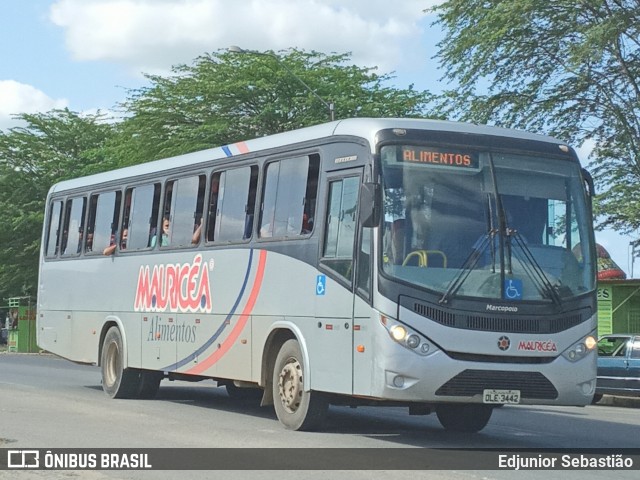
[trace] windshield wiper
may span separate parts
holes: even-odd
[[[494,204],[491,200],[491,195],[487,195],[488,205],[488,231],[480,238],[456,275],[449,284],[439,303],[448,303],[451,298],[463,285],[489,245],[491,246],[491,272],[496,274],[496,247],[494,239],[498,236],[499,244],[500,297],[504,299],[507,275],[513,275],[513,266],[512,257],[513,253],[512,242],[513,238],[523,255],[524,259],[516,252],[516,256],[520,262],[524,271],[531,279],[542,297],[551,299],[554,304],[561,305],[561,299],[556,288],[550,282],[544,271],[538,263],[522,237],[516,230],[509,227],[505,210],[498,188],[494,162],[491,152],[488,153],[488,161],[493,187]],[[494,225],[494,218],[493,205],[495,205],[497,222],[497,229]]]
[[[464,262],[460,269],[448,285],[447,289],[439,301],[442,304],[448,302],[464,283],[486,250],[489,245],[491,248],[491,271],[495,274],[496,254],[495,243],[494,239],[498,232],[494,225],[494,220],[493,203],[490,195],[487,195],[486,201],[487,225],[487,232],[476,241],[471,252]]]
[[[474,246],[472,251],[465,261],[456,275],[449,284],[448,288],[439,301],[442,304],[448,303],[450,299],[459,289],[464,283],[477,264],[489,245],[492,245],[492,252],[493,270],[495,273],[495,254],[494,239],[498,232],[494,229],[490,229],[487,233],[481,236]]]
[[[555,304],[559,305],[562,303],[561,298],[556,288],[549,280],[544,271],[537,261],[521,235],[520,235],[517,230],[507,229],[508,247],[509,256],[511,256],[511,243],[510,239],[513,238],[524,256],[524,261],[517,252],[516,256],[520,262],[522,267],[525,272],[532,280],[542,297],[550,298]]]

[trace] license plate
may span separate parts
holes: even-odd
[[[483,391],[483,402],[487,404],[520,404],[520,390],[490,390],[488,389]]]

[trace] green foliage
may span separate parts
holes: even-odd
[[[41,114],[18,116],[26,125],[0,134],[0,220],[4,227],[0,232],[0,293],[5,297],[36,293],[39,251],[45,201],[48,190],[57,181],[280,132],[328,121],[329,111],[325,104],[306,89],[301,80],[321,98],[336,103],[336,118],[359,116],[423,116],[430,94],[412,89],[397,89],[385,86],[393,77],[389,74],[379,75],[371,68],[361,68],[348,64],[349,54],[325,54],[292,49],[278,54],[272,52],[236,54],[227,52],[210,53],[197,58],[192,65],[178,65],[167,76],[147,75],[149,86],[129,92],[127,100],[120,106],[123,120],[115,124],[106,123],[100,114],[83,116],[68,110],[56,110]]]
[[[0,291],[4,297],[27,295],[35,295],[37,288],[38,260],[46,195],[50,187],[57,181],[109,169],[113,166],[104,161],[98,149],[112,133],[112,127],[102,122],[100,114],[81,116],[66,109],[37,114],[23,114],[18,117],[27,126],[14,128],[5,133],[0,132],[0,220],[3,226],[0,233]]]
[[[640,178],[640,2],[635,0],[450,0],[432,9],[438,16],[436,24],[444,29],[445,37],[440,44],[438,57],[445,70],[447,80],[456,85],[442,97],[437,111],[452,118],[524,129],[553,135],[579,145],[586,141],[595,143],[590,165],[600,193],[597,208],[603,225],[627,233],[636,232],[640,225],[640,195],[637,188]]]
[[[110,143],[108,151],[120,165],[129,165],[281,132],[329,121],[329,110],[323,102],[307,90],[301,81],[327,103],[334,102],[336,118],[360,116],[423,116],[430,97],[428,93],[415,91],[411,85],[406,89],[397,89],[385,86],[393,77],[387,74],[378,76],[373,69],[348,65],[349,54],[326,54],[292,49],[282,52],[209,53],[196,58],[192,65],[176,65],[169,76],[147,75],[150,85],[130,92],[127,100],[122,106],[126,118],[119,127],[119,135]]]

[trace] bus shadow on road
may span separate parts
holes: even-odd
[[[192,405],[195,407],[220,410],[236,413],[250,415],[263,418],[272,418],[276,420],[275,413],[271,407],[260,407],[260,400],[256,398],[231,398],[223,387],[217,387],[213,384],[209,383],[205,384],[191,384],[183,382],[178,382],[164,383],[163,381],[159,390],[155,400]]]
[[[381,439],[402,445],[419,447],[434,446],[434,441],[440,446],[471,446],[485,436],[481,433],[473,434],[445,431],[440,425],[435,415],[421,416],[409,416],[407,408],[395,407],[369,407],[363,406],[356,408],[332,405],[322,426],[316,431],[321,434],[338,435],[357,435],[379,440]],[[261,407],[259,399],[240,399],[230,397],[224,388],[209,384],[188,384],[178,382],[162,384],[155,401],[172,402],[202,408],[273,420],[274,427],[285,428],[279,424],[272,406]],[[493,441],[489,437],[488,446],[492,446]]]

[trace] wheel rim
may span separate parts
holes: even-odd
[[[281,402],[285,410],[289,413],[294,413],[299,409],[303,393],[303,373],[301,364],[294,358],[290,358],[283,367],[278,377],[279,393]]]
[[[106,355],[105,382],[109,387],[115,384],[117,380],[120,367],[120,359],[118,347],[117,342],[113,342],[108,345]]]

